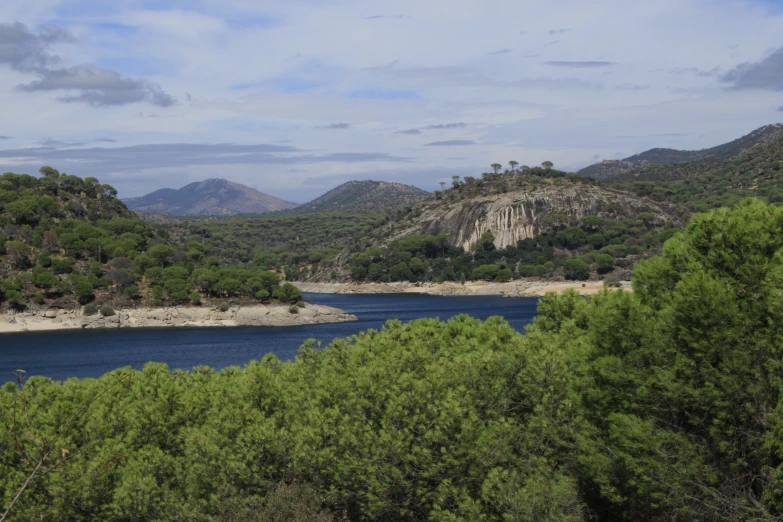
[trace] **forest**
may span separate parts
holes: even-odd
[[[667,240],[660,255],[643,261],[633,270],[633,293],[607,289],[586,299],[573,292],[548,295],[539,302],[539,315],[523,336],[498,317],[481,322],[462,315],[447,322],[425,319],[403,324],[397,321],[323,347],[307,342],[293,362],[281,362],[271,355],[242,367],[172,371],[158,363],[113,371],[98,379],[70,379],[64,382],[23,375],[0,390],[0,500],[9,520],[384,521],[694,521],[779,520],[783,515],[783,403],[780,392],[783,384],[783,209],[758,200],[747,200],[738,205],[694,216],[685,229]]]
[[[641,258],[656,252],[665,241],[678,231],[673,223],[658,223],[651,214],[619,221],[592,216],[576,219],[560,214],[546,219],[558,224],[548,231],[535,237],[518,241],[516,245],[496,250],[491,232],[485,232],[470,251],[448,245],[447,236],[411,236],[391,242],[386,248],[372,247],[353,257],[351,263],[351,276],[354,281],[394,281],[431,282],[478,280],[502,282],[525,277],[555,277],[560,275],[569,280],[585,280],[594,275],[606,276],[618,269],[629,269]]]
[[[6,173],[0,176],[0,306],[21,309],[31,305],[49,305],[64,308],[83,306],[86,314],[103,313],[112,315],[114,307],[153,306],[189,303],[197,306],[203,299],[295,303],[301,300],[301,292],[289,283],[280,284],[284,275],[275,268],[275,258],[261,257],[249,262],[222,243],[213,247],[194,231],[148,225],[139,219],[118,200],[112,186],[100,184],[97,179],[62,174],[50,167],[42,167],[39,178],[23,174]],[[224,242],[233,237],[226,233]],[[335,225],[338,236],[342,229]],[[324,218],[326,224],[336,223]],[[217,226],[216,233],[224,232]]]

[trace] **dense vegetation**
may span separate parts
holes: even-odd
[[[44,166],[41,178],[7,173],[0,177],[0,305],[19,309],[32,305],[50,305],[66,308],[97,302],[101,304],[125,307],[140,303],[159,306],[164,304],[199,303],[202,298],[234,298],[265,301],[297,302],[302,294],[290,284],[280,286],[280,276],[257,264],[238,266],[219,262],[220,252],[192,237],[181,237],[179,242],[171,241],[169,232],[162,228],[154,230],[138,219],[116,198],[116,192],[110,185],[102,185],[94,178],[80,179]]]
[[[703,211],[717,207],[734,205],[746,197],[758,197],[773,203],[783,203],[783,138],[770,143],[756,146],[730,159],[709,159],[666,165],[654,164],[633,172],[612,178],[609,182],[615,187],[658,200],[683,204],[695,211]]]
[[[635,219],[614,221],[590,215],[580,219],[557,215],[548,218],[552,223],[552,229],[533,238],[518,241],[516,245],[496,250],[491,232],[486,232],[471,251],[448,245],[446,236],[411,236],[392,242],[386,248],[371,247],[351,259],[351,276],[358,281],[458,281],[473,280],[506,281],[523,277],[549,277],[560,276],[574,280],[585,280],[596,274],[603,276],[616,270],[629,268],[642,257],[657,252],[662,243],[678,231],[672,222],[660,223],[651,214]]]
[[[354,236],[366,233],[387,222],[391,213],[363,211],[339,212],[334,211],[316,214],[281,215],[277,213],[264,216],[201,220],[189,222],[179,227],[173,226],[160,227],[168,232],[171,238],[196,238],[215,253],[221,264],[251,264],[264,268],[285,272],[286,280],[300,279],[317,270],[323,261],[333,259]]]
[[[319,350],[308,343],[293,363],[282,363],[270,355],[243,368],[231,367],[218,372],[202,367],[171,373],[164,365],[151,363],[142,370],[120,369],[97,379],[72,379],[60,384],[38,376],[0,391],[0,497],[6,509],[21,490],[10,514],[17,520],[203,520],[500,521],[779,520],[783,515],[781,430],[783,419],[781,350],[783,313],[783,209],[750,200],[733,210],[723,209],[695,217],[683,233],[667,241],[663,255],[640,263],[634,273],[634,293],[605,291],[591,299],[568,293],[541,300],[538,317],[523,337],[498,317],[482,322],[462,316],[445,323],[425,319],[406,324],[391,320],[381,332],[370,331]]]

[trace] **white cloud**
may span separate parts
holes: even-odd
[[[0,106],[6,120],[14,122],[0,146],[10,152],[0,162],[2,170],[21,165],[33,172],[41,153],[22,154],[43,141],[93,144],[97,136],[108,136],[117,142],[101,142],[105,149],[135,150],[143,158],[106,161],[96,152],[61,158],[75,174],[100,166],[100,175],[118,186],[124,196],[134,196],[167,185],[221,175],[299,201],[329,185],[327,179],[392,176],[432,190],[444,171],[473,175],[490,163],[514,158],[528,165],[550,160],[561,166],[585,164],[598,157],[632,153],[654,146],[698,148],[730,140],[776,118],[780,92],[729,88],[755,86],[777,62],[769,58],[780,45],[781,14],[756,1],[668,0],[632,3],[604,0],[587,4],[573,0],[550,4],[530,0],[448,1],[380,0],[369,5],[358,0],[293,1],[205,0],[156,2],[154,11],[142,0],[106,3],[77,0],[7,0],[0,4],[0,20],[18,21],[45,40],[32,42],[29,62],[56,73],[41,76],[25,65],[13,69],[0,41]],[[174,152],[169,144],[221,144],[238,147],[285,140],[313,161],[300,161],[281,177],[278,165],[243,163],[238,155],[220,164]],[[41,25],[68,31],[42,34]],[[731,70],[735,84],[720,81]],[[519,23],[498,24],[498,17]],[[363,154],[373,161],[355,162]],[[426,146],[440,141],[452,146]],[[123,100],[152,102],[123,104]]]

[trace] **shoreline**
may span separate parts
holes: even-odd
[[[359,320],[355,316],[340,309],[323,305],[306,304],[304,308],[299,308],[297,313],[290,313],[288,305],[268,305],[234,306],[224,312],[212,307],[197,308],[183,307],[144,308],[117,310],[113,316],[104,317],[99,314],[88,316],[83,315],[81,309],[73,310],[50,308],[43,310],[22,312],[14,314],[0,314],[0,334],[24,332],[106,328],[199,327],[265,326],[281,327],[348,322]]]
[[[517,280],[503,283],[476,281],[467,282],[463,285],[456,282],[432,283],[417,283],[404,282],[382,283],[319,283],[295,282],[296,286],[303,292],[316,293],[349,294],[390,294],[413,293],[442,296],[488,296],[521,297],[542,297],[549,292],[561,293],[566,290],[571,289],[575,290],[582,295],[596,295],[605,287],[602,281],[543,281]],[[632,291],[629,281],[623,281],[620,290]]]

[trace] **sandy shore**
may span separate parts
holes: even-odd
[[[53,308],[37,311],[31,311],[14,314],[0,314],[0,333],[95,328],[164,327],[277,326],[293,326],[344,322],[358,320],[355,316],[336,308],[322,305],[307,304],[304,308],[299,308],[297,313],[290,313],[289,306],[277,305],[260,305],[233,307],[225,312],[210,307],[198,308],[182,307],[129,309],[118,310],[114,316],[103,317],[99,314],[91,316],[83,316],[81,310],[68,310]]]
[[[422,283],[418,286],[408,282],[382,283],[315,283],[297,282],[296,286],[303,292],[346,294],[378,294],[401,293],[419,293],[432,295],[453,296],[482,296],[493,295],[511,297],[540,297],[549,292],[560,293],[568,289],[573,289],[583,295],[595,295],[604,288],[603,282],[597,281],[580,282],[576,281],[562,281],[558,282],[542,281],[528,281],[520,280],[505,283],[485,282],[467,282],[463,285],[455,282],[433,283]],[[630,282],[623,282],[623,289],[630,290]]]

